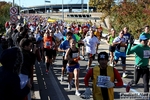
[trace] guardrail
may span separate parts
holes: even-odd
[[[90,18],[91,16],[91,14],[67,14],[67,17],[71,17],[80,18]]]

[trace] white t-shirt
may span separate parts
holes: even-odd
[[[121,42],[120,41],[124,43],[126,43],[126,39],[124,37],[120,38],[119,36],[117,37],[113,40],[113,43],[117,42]]]
[[[63,36],[61,32],[57,33],[54,33],[54,37],[55,35],[60,41],[63,37]]]
[[[126,39],[124,37],[120,38],[119,36],[117,37],[113,40],[113,43],[118,42],[122,41],[120,42],[125,43],[126,43]],[[125,52],[125,47],[121,47],[116,49],[119,50],[121,52]]]
[[[39,36],[40,38],[40,33],[36,33],[38,34],[34,33],[34,37],[36,40],[37,42],[38,40]]]
[[[85,37],[82,41],[86,44],[86,52],[92,54],[96,54],[96,48],[97,44],[100,44],[100,42],[97,37],[93,36],[92,38],[89,36]]]

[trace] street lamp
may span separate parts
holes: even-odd
[[[14,2],[16,1],[13,0],[12,5],[13,8],[14,6]]]
[[[46,3],[50,3],[52,1],[45,0],[45,14],[46,12]]]
[[[87,2],[87,12],[89,15],[89,2]]]
[[[64,11],[63,4],[64,6],[63,0],[62,1],[62,21],[64,21]]]

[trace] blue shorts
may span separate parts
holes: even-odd
[[[114,55],[114,59],[116,62],[117,63],[119,59],[120,57],[121,59],[122,66],[126,66],[126,52],[120,52],[116,50],[115,49]]]
[[[66,70],[67,68],[67,73],[75,71],[73,70],[76,69],[80,69],[80,65],[78,64],[74,65],[76,66],[67,66]]]

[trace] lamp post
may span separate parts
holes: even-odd
[[[50,3],[52,1],[45,0],[45,12],[46,14],[46,10],[47,6],[46,8],[46,3]]]
[[[84,0],[81,0],[82,10],[82,14],[84,12],[83,8],[83,4]]]
[[[87,12],[89,15],[89,2],[87,2]]]
[[[14,6],[14,2],[16,1],[13,0],[12,5],[13,8]]]
[[[45,3],[45,14],[46,12],[46,1]]]
[[[62,1],[62,21],[64,21],[64,11],[63,4],[64,6],[63,0]]]

